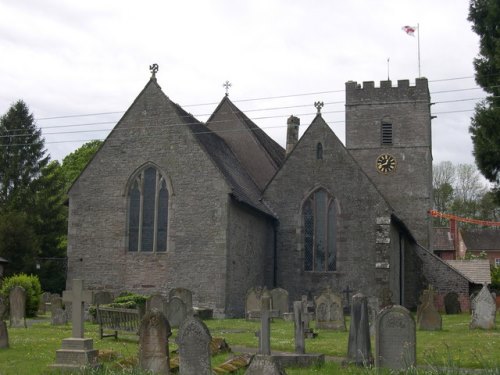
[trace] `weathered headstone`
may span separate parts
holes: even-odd
[[[57,294],[51,294],[50,299],[50,310],[57,309],[57,308],[61,309],[63,307],[62,300],[61,296]]]
[[[0,320],[0,349],[7,348],[9,347],[9,339],[8,335],[7,324],[2,320]]]
[[[279,317],[283,317],[284,314],[289,312],[289,296],[288,292],[284,289],[280,288],[275,288],[270,291],[270,292],[272,300],[272,309],[277,311],[279,315]]]
[[[446,314],[457,314],[461,313],[461,308],[459,300],[458,294],[454,292],[450,292],[445,295],[444,300],[445,310]]]
[[[97,306],[107,304],[109,304],[113,302],[113,296],[110,291],[105,291],[101,290],[93,293],[93,299],[92,304]]]
[[[11,290],[9,295],[10,315],[10,327],[17,328],[22,327],[26,327],[25,315],[26,305],[26,292],[24,288],[20,286],[14,286]]]
[[[375,342],[376,350],[375,363],[376,367],[385,367],[393,369],[404,369],[416,366],[416,327],[415,322],[409,311],[402,306],[396,305],[386,307],[377,315],[376,326]]]
[[[372,296],[368,297],[368,310],[370,329],[370,336],[374,337],[375,333],[375,324],[377,315],[380,310],[379,298],[375,296]]]
[[[187,313],[191,315],[192,313],[193,308],[192,295],[193,294],[190,290],[183,288],[175,288],[169,291],[169,302],[173,297],[177,297],[181,299],[184,303],[185,304]]]
[[[67,315],[65,310],[61,308],[53,308],[51,311],[51,325],[64,325],[68,322]]]
[[[162,312],[163,314],[167,315],[168,303],[167,299],[163,295],[157,294],[153,294],[147,299],[146,304],[146,311],[151,311],[155,309]]]
[[[305,354],[305,338],[304,321],[302,315],[303,310],[303,306],[302,301],[295,301],[293,305],[294,311],[294,325],[295,331],[294,329],[295,336],[294,334],[295,340],[295,353],[301,354]]]
[[[246,295],[245,304],[245,319],[255,319],[260,317],[261,299],[262,294],[263,290],[261,287],[256,287],[249,289]]]
[[[168,338],[171,334],[171,330],[168,322],[163,312],[154,309],[151,311],[147,312],[141,321],[139,332],[139,365],[141,369],[149,371],[155,374],[170,374]]]
[[[428,330],[426,331],[441,330],[442,328],[442,319],[434,304],[434,299],[435,293],[433,288],[429,287],[428,289],[424,290],[420,299],[421,303],[418,310],[417,317],[417,324],[420,330]]]
[[[3,297],[0,296],[0,320],[3,320],[5,318],[7,310],[7,306]]]
[[[72,338],[63,339],[62,344],[62,348],[56,351],[56,363],[50,366],[55,369],[74,370],[81,369],[85,367],[93,367],[97,366],[97,357],[98,351],[93,349],[93,340],[90,338],[84,338],[84,303],[92,303],[92,292],[83,289],[83,280],[75,278],[72,282],[72,289],[68,291],[63,291],[63,301],[72,304]]]
[[[368,298],[359,292],[352,297],[351,319],[348,344],[348,360],[360,366],[367,366],[373,364],[373,359],[371,351],[371,347],[369,327]]]
[[[167,319],[169,323],[172,328],[176,328],[180,326],[187,316],[187,309],[185,304],[180,298],[176,297],[172,297],[169,302],[167,308]]]
[[[287,375],[281,368],[278,362],[270,356],[262,355],[256,355],[252,360],[248,368],[245,373],[245,375]]]
[[[50,292],[45,292],[41,294],[39,300],[38,315],[44,315],[47,311],[47,303],[50,302],[50,298],[51,294]]]
[[[472,314],[471,321],[469,326],[471,330],[472,329],[479,328],[488,330],[496,328],[495,327],[496,307],[496,303],[491,294],[486,284],[484,284],[483,287],[479,293],[472,301]]]
[[[330,288],[329,288],[315,299],[316,309],[316,328],[321,329],[340,330],[344,331],[346,329],[342,304],[342,300],[340,296],[332,292]]]
[[[180,375],[212,375],[210,350],[211,336],[209,330],[203,322],[197,318],[193,317],[187,317],[180,327],[176,341],[179,348],[179,371]]]

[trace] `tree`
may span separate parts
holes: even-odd
[[[500,129],[498,125],[500,121],[500,26],[500,2],[496,0],[470,0],[468,20],[472,22],[472,29],[479,35],[480,43],[479,56],[473,60],[476,73],[476,81],[489,95],[485,100],[477,105],[469,130],[472,136],[476,164],[483,175],[490,181],[496,184],[496,199],[500,204]]]
[[[88,163],[93,157],[102,144],[102,141],[98,140],[93,140],[86,143],[79,148],[73,152],[69,154],[63,159],[62,168],[62,173],[64,178],[66,182],[66,186],[68,189],[84,169]]]
[[[44,141],[41,135],[41,130],[36,127],[33,116],[24,102],[20,100],[9,108],[8,112],[0,118],[0,167],[0,209],[14,209],[27,208],[31,206],[34,193],[33,186],[33,181],[39,177],[41,170],[49,161],[49,157],[45,156]]]

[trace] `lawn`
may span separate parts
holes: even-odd
[[[468,314],[443,316],[443,330],[438,332],[429,332],[417,331],[417,366],[424,366],[428,370],[418,372],[439,374],[432,368],[449,367],[496,369],[488,373],[500,374],[500,329],[489,331],[477,330],[469,331],[468,324],[470,318]],[[54,362],[56,349],[60,348],[61,340],[71,336],[71,325],[53,326],[45,321],[32,324],[28,329],[21,328],[9,329],[10,348],[0,350],[0,375],[51,374],[47,366]],[[104,370],[99,374],[112,374],[117,373],[140,374],[140,372],[125,369],[130,368],[136,362],[138,337],[136,335],[120,333],[118,341],[112,338],[99,339],[97,325],[85,323],[85,336],[94,338],[94,347],[100,350],[104,360]],[[306,340],[306,351],[325,354],[334,360],[321,368],[307,369],[286,369],[289,375],[342,373],[347,374],[370,374],[372,371],[341,367],[340,362],[347,350],[348,332],[333,332],[318,330],[318,338]],[[236,319],[205,321],[213,337],[223,337],[230,346],[256,348],[258,344],[254,332],[259,329],[259,323]],[[293,323],[279,320],[272,323],[271,344],[273,350],[282,351],[294,351],[293,335]],[[227,360],[228,354],[221,354],[213,358],[213,366]],[[170,343],[170,350],[176,349],[175,338],[178,330],[174,330]]]

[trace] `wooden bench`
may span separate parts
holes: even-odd
[[[143,314],[141,309],[135,309],[115,308],[103,306],[97,306],[96,309],[98,323],[100,327],[100,338],[109,337],[113,337],[118,338],[118,331],[132,332],[136,333],[138,332]],[[114,334],[104,334],[105,329],[114,331]]]

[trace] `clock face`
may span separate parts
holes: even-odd
[[[396,162],[395,158],[391,155],[387,154],[382,154],[377,158],[376,163],[376,167],[379,172],[385,174],[387,174],[395,170],[396,166]]]

